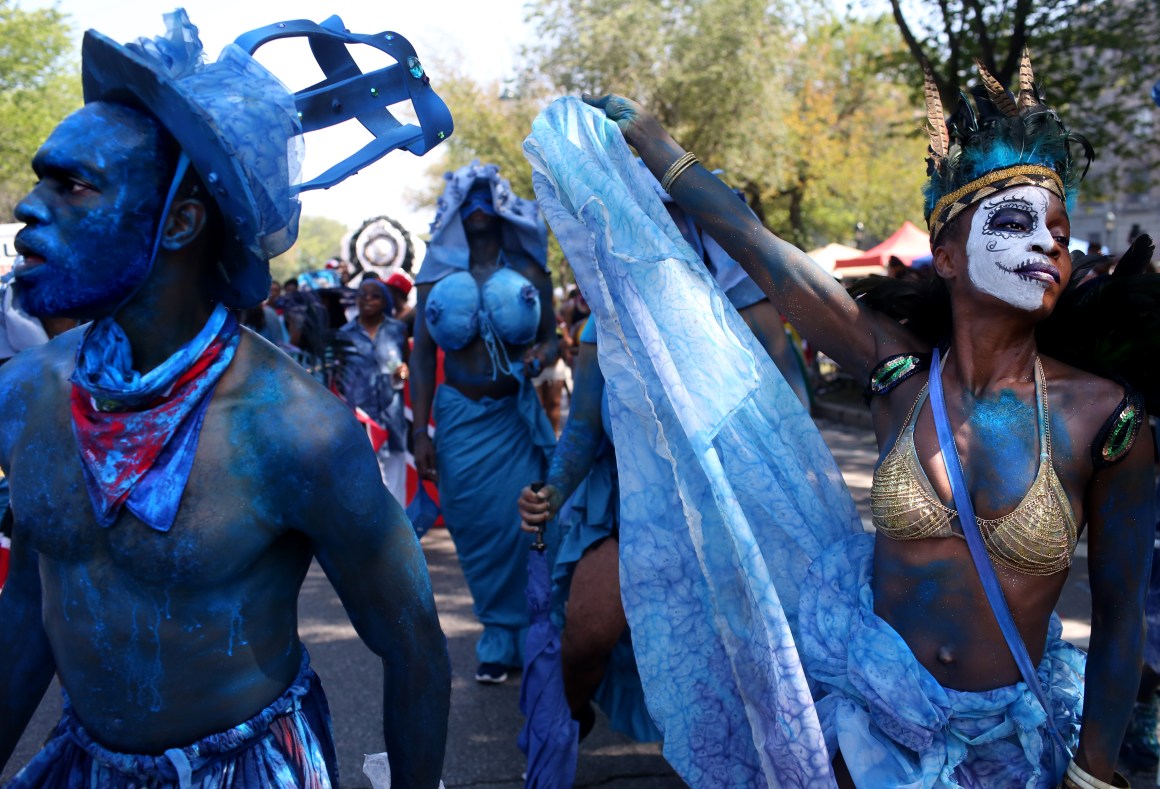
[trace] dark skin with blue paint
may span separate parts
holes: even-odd
[[[1125,460],[1098,472],[1093,469],[1089,451],[1102,424],[1124,396],[1120,385],[1044,357],[1054,440],[1053,462],[1078,521],[1086,527],[1093,608],[1091,643],[1086,673],[1085,714],[1075,761],[1094,776],[1109,782],[1137,688],[1143,648],[1143,609],[1155,522],[1151,437],[1143,430]],[[1035,325],[1051,312],[1072,271],[1067,245],[1070,228],[1064,205],[1052,195],[1046,220],[1055,244],[1038,251],[1060,272],[1059,280],[1045,284],[1042,304],[1035,310],[1022,310],[979,290],[968,276],[966,240],[974,209],[967,210],[935,240],[934,267],[950,289],[954,327],[950,353],[943,372],[950,421],[978,517],[995,518],[1014,510],[1033,480],[1040,450],[1023,429],[995,446],[983,438],[997,435],[996,412],[1011,410],[1014,400],[1034,410]],[[720,180],[698,164],[678,178],[669,193],[749,273],[807,340],[857,378],[866,378],[880,360],[894,354],[930,351],[929,346],[898,323],[859,305],[801,251],[769,232]],[[965,542],[958,538],[899,541],[877,539],[874,560],[875,611],[901,634],[918,659],[944,687],[979,691],[1013,684],[1021,679],[985,598]],[[1000,581],[1033,662],[1041,660],[1050,615],[1065,581],[1066,571],[1039,578],[996,567]],[[658,179],[684,151],[651,114],[629,99],[610,96],[588,101],[610,115]],[[891,448],[926,376],[916,376],[871,405],[881,456]],[[918,416],[915,437],[920,462],[942,502],[952,501],[928,405]],[[993,486],[998,471],[1007,483]],[[938,587],[937,597],[922,591]]]
[[[565,691],[573,717],[584,724],[591,719],[590,703],[602,681],[613,650],[628,625],[619,592],[618,538],[611,536],[588,548],[575,567],[567,607],[567,622],[562,635],[561,654]],[[591,470],[605,436],[601,413],[605,382],[599,366],[596,344],[582,342],[577,355],[569,418],[555,450],[544,487],[534,492],[530,485],[522,489],[518,503],[523,531],[536,532],[551,520]],[[740,315],[786,377],[802,378],[796,359],[787,355],[788,345],[779,311],[766,299],[741,310]]]
[[[434,445],[426,430],[435,394],[437,347],[428,330],[425,314],[427,297],[435,283],[417,285],[417,302],[411,363],[412,399],[414,419],[414,455],[417,471],[425,479],[437,481]],[[473,400],[513,396],[519,391],[521,381],[510,375],[496,375],[483,338],[478,336],[461,349],[445,351],[444,366],[445,382]],[[538,359],[542,369],[555,363],[557,351],[550,275],[538,265],[521,256],[507,262],[508,266],[526,278],[539,292],[541,315],[535,344],[531,346],[504,345],[510,360],[524,359],[525,365],[533,358]],[[469,270],[480,287],[498,269],[502,238],[502,219],[477,210],[462,221],[469,248]]]
[[[11,575],[0,601],[0,764],[5,763],[56,671],[86,729],[100,743],[117,751],[156,754],[233,727],[268,706],[295,680],[301,656],[294,601],[313,557],[323,566],[362,641],[384,660],[384,735],[396,782],[407,787],[436,787],[442,770],[450,681],[449,664],[424,561],[405,514],[383,487],[367,438],[346,408],[273,347],[247,330],[210,403],[177,520],[167,534],[150,530],[126,510],[108,530],[98,527],[87,495],[67,405],[78,330],[21,355],[0,370],[0,464],[11,481],[14,522]],[[38,161],[74,159],[103,177],[79,183],[79,167],[42,171],[40,183],[18,208],[27,244],[49,253],[36,263],[63,298],[92,272],[75,272],[54,250],[66,248],[84,214],[105,209],[123,191],[151,194],[158,211],[169,182],[159,160],[154,122],[134,112],[94,103],[66,119],[38,153]],[[161,253],[140,290],[116,313],[140,371],[150,370],[196,334],[210,314],[205,205],[183,189],[163,225]],[[123,271],[118,258],[91,261],[101,276],[114,281]],[[94,318],[109,308],[79,300],[71,313]],[[138,172],[141,157],[156,163],[148,179]],[[125,233],[124,252],[132,254],[139,234]]]

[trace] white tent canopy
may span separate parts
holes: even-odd
[[[807,255],[811,258],[828,273],[834,274],[836,261],[859,256],[863,253],[855,248],[836,243],[831,243],[826,246],[809,251]]]

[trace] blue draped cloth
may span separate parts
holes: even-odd
[[[298,677],[280,697],[252,718],[224,732],[210,735],[191,745],[171,749],[160,755],[131,754],[111,751],[97,743],[78,720],[65,693],[62,718],[41,752],[3,789],[130,789],[134,787],[163,786],[179,789],[266,789],[270,787],[301,787],[307,789],[338,789],[338,770],[327,702],[318,677],[310,667],[305,648]]]
[[[559,628],[565,626],[565,606],[570,595],[572,578],[577,565],[586,551],[619,531],[619,491],[615,455],[611,443],[605,439],[590,471],[561,509],[557,519],[560,526],[561,542],[552,576],[554,597],[553,618]],[[626,629],[612,651],[603,678],[593,699],[609,719],[611,728],[641,742],[660,741],[661,735],[649,714],[634,656],[630,631]]]
[[[548,456],[555,444],[555,435],[531,385],[517,368],[516,375],[521,381],[520,393],[508,397],[473,400],[446,383],[437,387],[434,403],[436,458],[441,509],[473,598],[473,611],[485,628],[476,650],[478,661],[516,667],[523,663],[523,644],[529,622],[525,592],[527,581],[527,556],[533,537],[519,529],[517,502],[521,488],[546,476]],[[544,539],[551,547],[558,544],[553,521]]]
[[[988,789],[992,787],[1055,789],[1063,776],[1053,771],[1053,765],[1065,766],[1070,758],[1061,752],[1053,761],[1053,743],[1044,726],[1049,713],[1071,749],[1076,747],[1082,716],[1086,655],[1060,638],[1062,624],[1053,613],[1043,658],[1036,671],[1052,709],[1046,712],[1024,683],[978,692],[966,692],[943,688],[917,659],[900,635],[874,612],[871,584],[874,536],[858,535],[834,546],[812,564],[801,598],[801,650],[808,673],[827,694],[816,705],[830,749],[839,749],[854,781],[860,787],[912,787],[916,789]]]
[[[606,380],[621,492],[621,591],[649,711],[664,735],[664,756],[691,786],[832,786],[834,781],[822,730],[794,642],[799,588],[810,562],[828,546],[861,531],[860,519],[833,459],[807,413],[679,231],[639,169],[614,122],[575,99],[561,99],[539,115],[525,144],[542,209],[567,255],[599,327],[599,364]]]

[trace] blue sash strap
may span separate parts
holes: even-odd
[[[962,530],[991,608],[1025,683],[1045,710],[1047,730],[1060,750],[1053,750],[1053,767],[1057,775],[1062,773],[1057,762],[1059,751],[1072,755],[1063,738],[1055,726],[1050,707],[1024,642],[1016,626],[980,533],[947,414],[941,378],[940,352],[936,347],[933,353],[929,378],[929,391],[936,432]]]

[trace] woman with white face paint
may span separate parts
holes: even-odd
[[[857,301],[797,249],[772,234],[638,104],[617,96],[586,100],[612,119],[680,206],[739,262],[806,339],[852,374],[865,376],[881,456],[871,491],[875,535],[856,535],[813,556],[798,615],[798,650],[806,672],[824,693],[815,705],[839,786],[1098,787],[1127,785],[1113,768],[1135,695],[1143,646],[1141,620],[1153,538],[1152,446],[1141,396],[1129,387],[1086,371],[1102,360],[1064,360],[1041,353],[1036,331],[1061,300],[1071,277],[1067,204],[1083,175],[1071,148],[1092,149],[1042,103],[1025,56],[1018,91],[1009,92],[982,66],[980,85],[948,126],[932,78],[927,85],[931,151],[926,207],[937,278],[923,307],[900,322],[904,306],[865,289],[866,299]],[[1086,529],[1093,613],[1089,656],[1061,640],[1061,623],[1054,613],[1079,537]]]

